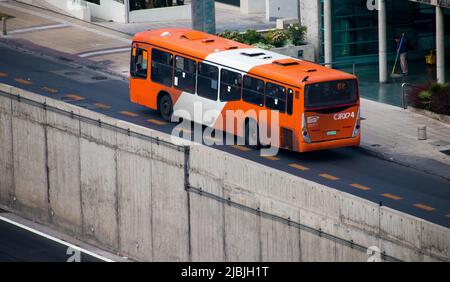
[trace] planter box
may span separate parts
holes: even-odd
[[[440,121],[449,125],[450,125],[450,116],[446,115],[438,114],[427,110],[416,108],[410,106],[408,109],[409,111],[423,115],[436,120]]]
[[[289,46],[271,49],[271,52],[272,51],[285,55],[305,60],[313,62],[315,62],[315,49],[313,45],[311,44],[304,44],[306,45],[293,46]]]

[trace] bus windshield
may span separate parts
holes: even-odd
[[[354,78],[350,80],[345,80],[324,82],[312,84],[305,86],[305,108],[321,108],[352,104],[356,103],[358,99],[358,93],[357,82]]]

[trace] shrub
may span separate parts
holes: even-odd
[[[237,31],[234,31],[226,30],[222,33],[217,35],[232,40],[237,41],[242,43],[243,41],[243,35]]]
[[[450,115],[450,84],[434,84],[430,89],[431,94],[430,105],[430,110],[434,112],[439,114]]]
[[[270,44],[259,42],[256,43],[252,45],[256,48],[260,48],[262,49],[269,50],[274,48],[276,47]]]
[[[293,24],[290,24],[285,32],[290,42],[294,45],[301,45],[304,41],[304,39],[307,29],[305,26],[301,26],[297,23]]]
[[[409,95],[408,104],[413,107],[429,110],[439,114],[450,115],[450,84],[442,84],[434,83],[419,87],[413,90]]]
[[[288,38],[288,37],[284,31],[280,30],[275,30],[270,32],[269,33],[267,39],[269,44],[270,44],[276,47],[280,47],[284,46],[285,43]]]
[[[249,29],[244,33],[242,34],[243,42],[243,43],[251,45],[254,44],[261,42],[261,43],[265,43],[265,40],[263,36],[255,30],[253,29]]]

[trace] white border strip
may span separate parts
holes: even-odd
[[[73,249],[81,252],[101,260],[108,262],[115,262],[112,260],[94,253],[77,246],[69,243],[60,239],[56,238],[32,228],[16,222],[7,218],[0,216],[0,220],[9,223],[18,227],[26,230],[43,237],[49,239],[58,243],[69,247]]]
[[[131,47],[123,47],[125,48],[120,48],[101,50],[95,51],[82,53],[78,55],[78,56],[83,58],[88,57],[98,56],[103,55],[115,53],[125,52],[129,52],[131,51]]]
[[[38,31],[53,29],[71,27],[71,25],[70,24],[62,23],[60,24],[46,25],[42,26],[38,26],[26,28],[19,29],[8,31],[8,34],[12,35],[17,34],[33,32]]]

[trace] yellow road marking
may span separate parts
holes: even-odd
[[[308,170],[310,169],[306,167],[295,163],[291,164],[289,164],[289,166],[295,168],[299,170],[306,171],[304,170]]]
[[[80,101],[85,99],[84,97],[77,95],[73,94],[69,94],[64,96],[66,98],[68,98],[73,101]]]
[[[0,72],[0,77],[5,77],[9,75],[6,73]]]
[[[363,185],[358,184],[354,183],[356,184],[350,184],[350,186],[351,186],[358,189],[365,191],[372,190],[368,187]]]
[[[16,78],[15,81],[25,85],[30,85],[33,83],[29,80],[28,80],[20,78]]]
[[[334,180],[339,180],[340,178],[334,176],[329,174],[323,173],[318,175],[326,179],[336,181]]]
[[[138,114],[127,111],[120,111],[119,113],[123,115],[131,117],[135,117],[139,116]]]
[[[391,199],[396,200],[400,200],[403,198],[392,194],[386,193],[383,194],[381,194],[381,196]]]
[[[53,88],[47,87],[42,87],[43,90],[49,93],[53,94],[58,92],[58,90]]]
[[[105,109],[109,109],[112,107],[110,106],[105,104],[99,103],[94,103],[94,106],[98,107],[96,108]]]
[[[147,122],[152,123],[158,125],[164,125],[168,123],[166,122],[154,119],[148,119]]]
[[[280,160],[280,158],[273,156],[260,156],[262,157],[269,160],[276,161]]]
[[[414,204],[415,207],[426,211],[430,212],[435,210],[435,208],[429,206],[424,204]]]
[[[245,152],[251,151],[251,149],[243,146],[237,145],[233,145],[232,147],[238,150]]]

